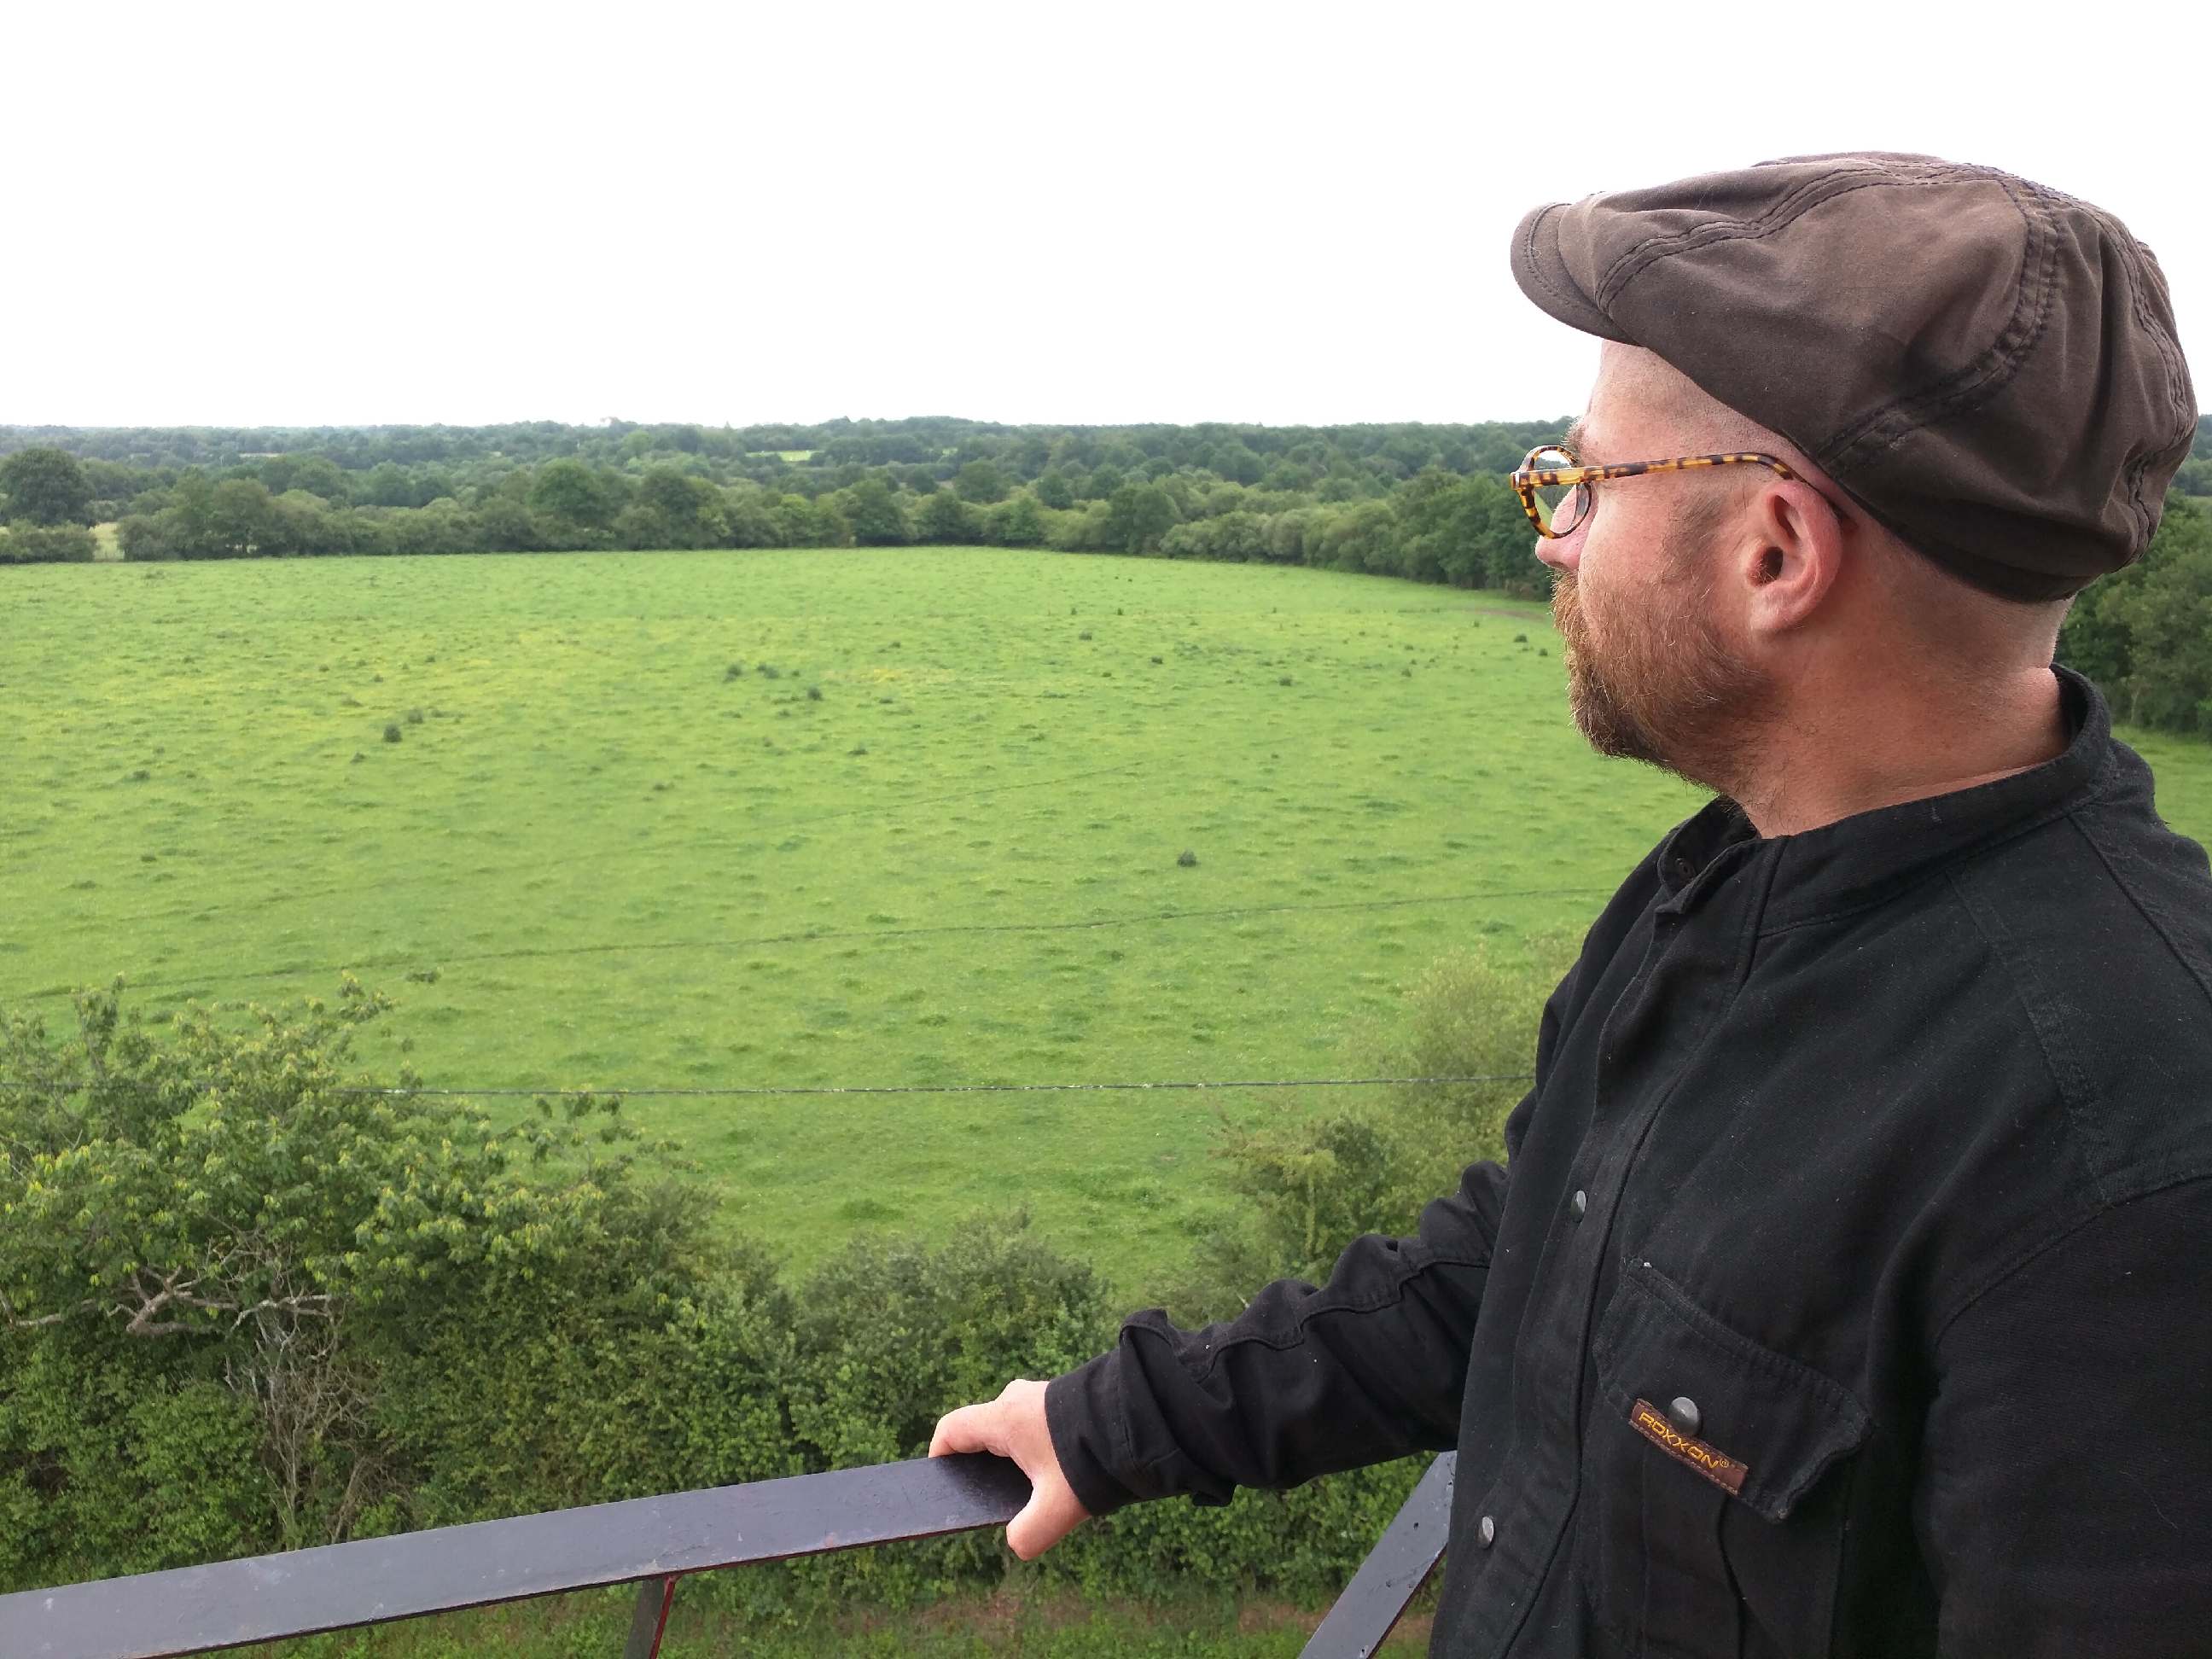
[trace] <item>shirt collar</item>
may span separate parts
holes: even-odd
[[[1946,865],[2075,806],[2107,784],[2123,750],[2112,741],[2108,706],[2092,683],[2070,669],[2054,665],[2070,737],[2065,750],[2049,762],[1989,783],[1862,813],[1794,836],[1761,839],[1735,801],[1718,798],[1675,830],[1660,848],[1658,876],[1668,901],[1689,908],[1726,878],[1727,872],[1761,855],[1778,863],[1760,930],[1771,931],[1881,902]]]

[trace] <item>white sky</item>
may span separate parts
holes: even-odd
[[[1917,150],[2002,166],[2112,209],[2160,255],[2195,361],[2212,349],[2212,208],[2203,106],[2212,7],[1775,3],[1729,9],[1270,3],[775,4],[766,6],[19,6],[1,38],[0,422],[88,424],[667,420],[712,422],[940,413],[1012,422],[1480,420],[1579,410],[1596,351],[1522,301],[1506,270],[1509,233],[1528,206],[1777,156],[1842,148]]]

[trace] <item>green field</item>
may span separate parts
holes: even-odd
[[[403,1003],[362,1050],[379,1073],[410,1063],[431,1086],[709,1089],[1332,1077],[1362,1066],[1403,984],[1444,950],[1582,927],[1627,866],[1695,798],[1653,772],[1593,758],[1569,725],[1547,617],[1492,596],[1310,571],[970,549],[69,566],[6,572],[0,676],[18,712],[0,745],[0,1000],[66,1021],[68,988],[125,973],[149,1008],[327,994],[348,969]],[[1305,1112],[1349,1091],[636,1097],[640,1123],[682,1139],[732,1220],[806,1262],[862,1226],[935,1230],[972,1211],[1028,1204],[1040,1228],[1134,1288],[1171,1262],[1223,1192],[1206,1151],[1218,1113]],[[2148,739],[2169,817],[2195,834],[2212,829],[2212,750]]]

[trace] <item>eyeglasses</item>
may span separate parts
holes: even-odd
[[[1593,512],[1597,483],[1656,472],[1674,471],[1746,463],[1763,465],[1784,479],[1802,480],[1788,465],[1773,456],[1753,453],[1713,453],[1600,466],[1583,465],[1571,450],[1560,444],[1534,448],[1510,477],[1522,508],[1540,535],[1550,539],[1568,536],[1587,521]]]

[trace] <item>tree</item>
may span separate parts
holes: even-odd
[[[1056,467],[1039,474],[1035,482],[1033,490],[1038,502],[1044,507],[1056,510],[1065,510],[1074,506],[1075,493],[1066,476]]]
[[[0,464],[0,489],[9,499],[2,519],[20,520],[43,526],[89,523],[94,491],[76,457],[58,448],[34,447],[20,450]]]
[[[1044,517],[1036,497],[1021,490],[993,509],[987,518],[986,534],[992,544],[1006,546],[1039,546],[1044,542],[1046,531]]]
[[[368,504],[387,507],[412,507],[419,504],[414,484],[407,472],[389,460],[380,463],[369,471],[356,494],[356,499]]]
[[[2160,526],[2141,560],[2092,584],[2075,603],[2061,629],[2059,659],[2095,679],[2104,687],[2119,719],[2178,731],[2212,733],[2212,515],[2190,497],[2170,495]]]
[[[965,501],[984,505],[996,503],[1004,498],[1010,486],[1006,477],[994,462],[986,458],[968,462],[960,468],[954,480],[953,487],[959,498]]]
[[[939,489],[927,497],[915,518],[914,539],[924,543],[954,545],[972,545],[983,539],[982,514],[951,490]]]
[[[1110,544],[1127,553],[1158,552],[1162,540],[1180,519],[1173,497],[1159,483],[1131,481],[1120,486],[1109,499],[1106,532]]]
[[[214,556],[246,556],[258,551],[272,550],[277,528],[273,501],[266,487],[252,478],[227,478],[214,485],[207,516],[208,551]]]
[[[838,505],[849,527],[853,541],[859,545],[902,545],[915,539],[906,509],[880,477],[866,476],[848,489],[842,491]]]
[[[775,498],[751,487],[738,486],[723,492],[722,507],[726,544],[741,549],[780,546],[781,533],[770,507]]]
[[[476,510],[477,541],[489,551],[522,551],[535,550],[543,544],[529,510],[523,503],[506,495],[495,495],[483,501]]]
[[[611,521],[618,505],[605,477],[579,460],[563,458],[548,462],[538,470],[532,487],[530,503],[532,508],[579,527],[603,527]]]
[[[720,544],[727,532],[719,491],[708,482],[664,466],[650,470],[639,487],[636,504],[623,514],[624,544],[630,545],[692,550]]]

